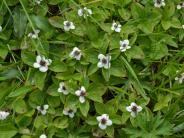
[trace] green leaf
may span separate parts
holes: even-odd
[[[69,123],[68,125],[68,118],[66,117],[59,117],[55,119],[53,123],[53,125],[57,128],[63,129],[68,127]]]
[[[22,86],[22,87],[15,90],[11,92],[8,96],[9,97],[15,97],[19,96],[24,95],[33,90],[33,87],[31,86]]]
[[[67,69],[67,65],[63,62],[59,62],[61,61],[54,60],[50,66],[49,65],[49,69],[55,72],[65,72]]]
[[[0,134],[1,138],[11,138],[17,134],[18,132],[16,128],[14,127],[13,123],[9,122],[0,122]]]
[[[15,35],[19,38],[20,38],[24,35],[27,23],[27,18],[25,14],[20,8],[21,7],[16,7],[14,11],[13,12],[14,28]]]
[[[111,73],[110,75],[110,71],[111,70],[107,69],[102,68],[102,74],[104,78],[107,82],[109,81],[110,77]]]
[[[84,103],[80,103],[79,106],[80,110],[83,115],[83,116],[87,117],[90,106],[88,101],[87,99]]]
[[[98,102],[102,102],[102,97],[101,96],[105,93],[107,88],[103,85],[101,84],[91,83],[88,89],[87,90],[87,98],[88,98],[94,101]]]
[[[159,95],[158,97],[158,101],[155,105],[154,107],[154,111],[159,111],[165,107],[167,107],[169,102],[171,101],[172,97],[171,95],[165,95],[167,96],[163,95]]]
[[[144,59],[145,56],[143,51],[140,47],[136,46],[132,46],[131,49],[127,50],[126,53],[125,53],[128,58],[133,59]]]
[[[13,108],[15,111],[16,112],[22,114],[26,112],[27,112],[27,106],[24,100],[20,99],[18,100],[13,103]]]
[[[41,71],[36,71],[34,75],[33,82],[34,80],[34,83],[37,87],[38,88],[41,90],[44,88],[45,79],[47,75],[47,73],[39,72]]]
[[[63,26],[64,19],[62,17],[56,16],[51,17],[49,19],[49,23],[53,26],[57,28],[63,28],[64,24]]]

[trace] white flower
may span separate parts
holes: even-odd
[[[69,108],[65,108],[63,111],[63,114],[70,117],[71,118],[73,118],[75,113],[76,113],[76,109]]]
[[[106,114],[101,114],[103,115],[99,116],[96,118],[99,123],[98,127],[99,126],[101,129],[105,130],[103,129],[106,129],[107,126],[111,126],[112,125],[112,121],[110,120],[108,115]]]
[[[39,138],[46,138],[48,137],[44,134],[42,134],[42,136],[41,134]]]
[[[37,39],[38,37],[38,33],[39,35],[40,30],[36,30],[34,31],[29,33],[28,36],[29,37],[33,39]]]
[[[120,50],[121,52],[125,52],[126,50],[131,48],[131,46],[129,46],[129,40],[122,40],[124,41],[120,41]]]
[[[184,29],[184,25],[182,25],[183,30]]]
[[[46,72],[48,70],[48,66],[52,63],[52,60],[51,59],[47,59],[43,56],[38,55],[36,58],[36,61],[33,65],[34,68],[40,68],[38,69],[42,72]]]
[[[85,8],[82,8],[78,10],[78,14],[79,16],[83,16],[85,18],[90,15],[92,14],[92,10],[87,8],[88,7],[83,7]]]
[[[78,48],[76,47],[75,46],[70,54],[70,57],[77,59],[75,60],[80,60],[82,55],[81,50]]]
[[[154,2],[154,6],[158,8],[160,8],[162,5],[164,8],[165,4],[164,0],[153,0]]]
[[[42,115],[45,115],[46,114],[49,107],[49,105],[45,104],[46,105],[38,106],[37,105],[37,109],[40,113],[41,112]]]
[[[75,29],[75,27],[73,23],[73,22],[68,21],[64,21],[63,25],[64,23],[64,29],[65,31],[69,31],[71,29]]]
[[[121,32],[121,25],[117,23],[114,22],[112,25],[111,30],[115,31],[116,32]]]
[[[184,8],[184,2],[182,2],[177,5],[177,9],[179,9]]]
[[[65,83],[64,82],[60,82],[59,85],[58,92],[65,94],[63,95],[68,95],[68,92],[65,86]]]
[[[99,61],[97,65],[99,68],[103,68],[104,67],[106,69],[110,68],[111,64],[110,62],[111,58],[111,56],[110,55],[104,56],[103,54],[99,54],[98,57]]]
[[[79,101],[82,103],[84,103],[85,102],[86,90],[84,86],[81,86],[80,90],[78,90],[74,93],[79,97]]]
[[[132,102],[131,105],[126,107],[126,110],[129,112],[131,112],[131,116],[134,117],[136,117],[136,115],[139,114],[137,113],[142,111],[142,107],[137,105],[136,103]]]
[[[9,112],[1,111],[0,112],[0,120],[4,120],[8,117],[10,113]]]
[[[180,76],[176,77],[175,76],[175,80],[179,82],[181,84],[183,81],[184,77],[184,73],[180,74]],[[177,70],[177,72],[178,72],[178,71]]]
[[[2,26],[0,26],[0,32],[2,32]]]
[[[35,0],[35,2],[39,5],[42,1],[43,0]]]

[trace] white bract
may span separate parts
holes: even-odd
[[[63,111],[63,114],[70,117],[71,118],[73,118],[75,113],[76,113],[76,109],[69,108],[65,108]]]
[[[75,60],[80,60],[82,55],[81,50],[78,48],[76,47],[75,46],[70,54],[70,57],[77,59]]]
[[[74,93],[79,97],[79,101],[82,103],[84,103],[85,102],[86,90],[84,86],[80,86],[82,87]]]
[[[36,0],[35,2],[39,5],[42,1],[43,0]]]
[[[10,113],[5,111],[0,111],[0,120],[4,120],[8,117]]]
[[[183,30],[184,29],[184,25],[182,25]]]
[[[90,15],[92,14],[92,10],[87,8],[88,7],[83,7],[85,8],[82,8],[78,10],[78,14],[79,16],[83,16],[85,18]]]
[[[38,106],[37,105],[37,109],[40,113],[41,112],[42,115],[45,115],[46,114],[49,107],[49,105],[45,104],[46,105]]]
[[[184,2],[182,2],[177,5],[177,9],[179,9],[184,8]]]
[[[116,32],[121,32],[121,25],[117,23],[114,22],[112,25],[111,30],[115,31]]]
[[[126,107],[126,110],[131,113],[132,118],[133,117],[137,117],[135,116],[139,113],[137,112],[140,112],[142,111],[142,107],[137,105],[136,103],[132,102],[131,105]]]
[[[33,39],[37,39],[38,37],[38,33],[39,35],[40,30],[36,30],[34,31],[29,33],[28,36],[29,37]]]
[[[68,21],[64,21],[63,25],[64,23],[64,30],[67,31],[72,30],[70,29],[75,29],[75,27],[73,23],[73,22]]]
[[[42,136],[41,134],[39,138],[46,138],[48,137],[44,134],[42,134]]]
[[[48,66],[52,63],[52,60],[51,59],[47,59],[43,56],[38,55],[36,58],[36,61],[33,65],[34,68],[40,68],[38,69],[42,72],[46,72],[48,70]]]
[[[120,46],[120,50],[121,52],[125,52],[126,50],[131,48],[131,46],[129,46],[129,40],[124,40],[119,42]]]
[[[164,0],[153,0],[154,2],[154,6],[158,8],[160,8],[162,5],[164,8],[165,4]]]
[[[101,114],[103,115],[99,116],[96,118],[99,123],[99,125],[98,126],[103,130],[107,128],[107,126],[111,126],[112,125],[112,121],[110,120],[108,115],[106,114]]]
[[[106,55],[106,56],[102,54],[99,54],[98,57],[99,61],[97,65],[99,68],[103,68],[104,66],[105,69],[109,69],[111,66],[110,59],[111,61],[111,56],[110,55]]]
[[[63,95],[68,95],[68,92],[65,86],[65,83],[64,82],[60,82],[59,85],[58,92],[65,94]]]
[[[175,77],[176,82],[177,80],[179,84],[180,82],[180,85],[183,81],[184,77],[184,73],[183,73],[181,74],[179,75],[181,76]],[[178,71],[177,70],[177,72],[178,72]]]
[[[0,26],[0,32],[2,32],[2,26]]]

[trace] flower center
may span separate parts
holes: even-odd
[[[69,108],[68,113],[72,113],[73,111],[74,110],[70,109]]]
[[[118,24],[116,24],[115,23],[114,28],[118,28]]]
[[[137,106],[133,106],[131,109],[132,111],[136,113],[137,111]]]
[[[128,45],[124,43],[122,46],[124,48],[128,47],[126,46]]]
[[[66,25],[68,27],[70,27],[71,23],[69,22],[67,22]]]
[[[63,88],[61,89],[66,90],[66,87],[64,86],[61,87]]]
[[[46,66],[46,62],[43,60],[41,60],[39,64],[42,66]]]
[[[85,96],[86,94],[86,92],[85,91],[81,91],[80,96]]]
[[[102,62],[103,64],[107,64],[107,60],[104,58],[103,57]]]
[[[44,110],[44,106],[42,106],[44,105],[40,106],[40,110],[44,111],[42,110]]]
[[[157,4],[161,4],[162,0],[157,0]]]
[[[107,121],[106,118],[102,118],[101,120],[101,124],[105,125]]]
[[[81,53],[80,52],[76,50],[74,53],[75,56],[77,56]]]

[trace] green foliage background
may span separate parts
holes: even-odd
[[[0,122],[0,138],[35,138],[44,133],[50,138],[74,138],[107,137],[124,138],[128,137],[155,138],[160,137],[171,138],[184,137],[184,111],[183,113],[184,102],[183,98],[184,92],[184,84],[179,84],[173,79],[184,71],[183,61],[184,51],[184,30],[181,28],[184,23],[184,9],[177,10],[176,7],[180,0],[165,0],[166,6],[161,8],[155,8],[152,0],[43,0],[39,6],[32,0],[1,0],[0,5],[0,24],[4,29],[0,33],[0,109],[9,111],[11,115],[5,120]],[[44,55],[53,60],[47,73],[43,73],[33,67],[37,54]],[[98,128],[98,123],[95,117],[107,113],[114,124],[103,131]],[[111,68],[107,70],[98,68],[97,66],[99,53],[111,55]],[[143,107],[143,111],[135,118],[132,118],[126,108],[131,102],[135,102],[139,105]],[[79,89],[83,85],[87,90],[86,102],[82,105],[75,94],[75,90]],[[129,39],[132,48],[122,54],[119,49],[119,41],[124,39]],[[78,17],[77,12],[83,5],[92,10],[93,14],[86,18]],[[73,120],[62,114],[64,107],[74,107],[78,108]],[[80,61],[70,58],[69,54],[74,47],[79,47],[83,55]],[[64,32],[63,27],[63,23],[66,19],[75,23],[76,29],[68,32]],[[66,96],[57,92],[60,81],[64,81],[70,94]],[[43,116],[36,110],[36,106],[48,104],[49,108],[47,115]],[[121,33],[116,33],[111,30],[112,21],[119,21],[122,27]],[[26,35],[36,29],[41,30],[38,39],[31,39]]]

